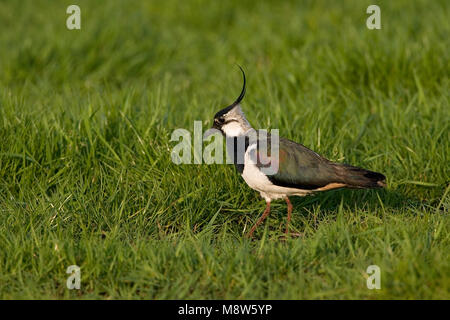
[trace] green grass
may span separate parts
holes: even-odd
[[[133,298],[158,299],[412,299],[450,299],[449,74],[449,25],[450,7],[448,1],[375,1],[381,8],[382,30],[367,30],[365,9],[374,1],[257,1],[150,1],[76,1],[82,11],[82,30],[70,31],[65,28],[67,1],[1,1],[0,7],[0,298],[101,299]],[[286,218],[286,205],[282,202],[273,203],[273,211],[252,242],[243,237],[265,208],[264,200],[247,186],[231,165],[174,165],[170,159],[170,133],[177,128],[193,129],[193,120],[202,120],[205,129],[210,126],[214,113],[234,100],[241,89],[241,79],[236,63],[244,66],[249,82],[243,108],[254,128],[279,128],[280,135],[300,142],[334,161],[345,162],[382,172],[389,178],[387,190],[342,190],[304,198],[295,198],[292,230],[303,236],[280,242]],[[66,268],[73,264],[81,266],[81,291],[66,289]],[[367,290],[365,269],[374,263],[380,267],[382,290]]]

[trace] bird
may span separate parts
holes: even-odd
[[[266,136],[267,143],[261,143],[261,137],[257,135],[256,139],[248,139],[249,132],[255,132],[242,111],[241,104],[246,92],[246,78],[244,70],[239,66],[243,79],[243,86],[240,94],[236,100],[230,105],[217,112],[214,117],[212,128],[205,133],[204,138],[218,131],[227,139],[227,153],[232,155],[233,162],[237,170],[249,187],[259,192],[266,202],[266,208],[261,216],[252,227],[246,236],[251,239],[256,229],[269,216],[272,200],[285,199],[287,206],[287,221],[284,233],[288,237],[293,206],[289,198],[291,196],[305,196],[342,188],[356,188],[361,189],[386,187],[386,178],[383,174],[347,164],[333,162],[313,151],[303,145],[278,136],[278,155],[277,159],[268,151],[273,139],[272,135]],[[277,171],[273,174],[268,174],[263,170],[268,165],[261,162],[264,158],[268,162],[277,161]],[[244,142],[244,146],[238,154],[236,144],[238,140]],[[234,143],[229,145],[228,141]]]

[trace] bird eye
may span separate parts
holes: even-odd
[[[218,120],[219,123],[224,123],[225,121],[226,120],[222,117],[218,118]]]

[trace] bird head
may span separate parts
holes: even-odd
[[[243,77],[243,87],[241,92],[239,96],[232,104],[225,108],[219,111],[215,114],[214,119],[213,125],[211,129],[215,129],[219,130],[224,135],[228,137],[234,137],[242,135],[246,133],[251,127],[244,114],[241,108],[240,104],[245,95],[246,87],[246,81],[245,74],[242,68],[240,67]]]

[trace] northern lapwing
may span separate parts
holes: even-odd
[[[233,157],[236,168],[250,188],[259,192],[266,202],[266,207],[262,215],[246,235],[251,238],[255,230],[265,219],[269,214],[271,201],[284,198],[287,204],[287,220],[285,234],[289,234],[289,225],[293,207],[288,196],[303,196],[340,188],[381,188],[386,186],[384,174],[349,165],[333,162],[321,156],[315,152],[300,144],[280,137],[278,141],[278,169],[276,173],[268,175],[264,171],[259,159],[268,154],[271,136],[267,136],[268,143],[263,144],[257,139],[252,142],[247,139],[241,155],[242,162],[237,161],[239,155],[234,154]],[[243,70],[240,66],[243,77],[243,86],[239,97],[229,106],[221,110],[215,114],[212,129],[218,130],[229,140],[236,140],[246,136],[253,129],[247,120],[241,108],[241,104],[246,91],[246,78]],[[209,130],[205,133],[205,137],[211,135],[213,130]]]

